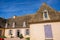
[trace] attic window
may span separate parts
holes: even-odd
[[[17,23],[13,22],[13,28],[17,25],[15,24]]]
[[[8,24],[6,22],[5,27],[6,29],[8,25]]]
[[[46,18],[48,17],[47,12],[44,12],[45,19]]]
[[[43,11],[43,16],[44,20],[49,19],[48,12],[46,9]]]
[[[24,20],[23,25],[23,27],[26,27],[26,22]]]

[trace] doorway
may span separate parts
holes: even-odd
[[[20,34],[20,30],[17,30],[17,36],[18,38]]]

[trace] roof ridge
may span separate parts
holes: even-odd
[[[37,12],[41,10],[41,8],[45,6],[45,7],[49,7],[47,9],[49,8],[53,10],[53,11],[57,11],[55,9],[50,6],[46,3],[42,3],[42,4],[38,11]]]
[[[26,16],[35,15],[36,13],[32,14],[28,14],[21,16],[16,16],[18,17],[22,17]]]
[[[29,14],[21,16],[16,16],[16,18],[21,17],[29,16],[37,14],[35,13],[33,14]],[[13,19],[12,16],[11,18],[7,18],[9,19]]]

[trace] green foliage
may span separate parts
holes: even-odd
[[[6,36],[0,36],[0,38],[6,38]]]
[[[26,40],[30,40],[30,37],[27,37]]]
[[[19,38],[23,39],[21,38],[24,38],[22,34],[21,35],[20,33]]]

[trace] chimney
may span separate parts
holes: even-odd
[[[13,19],[17,18],[15,17],[17,16],[13,16]]]

